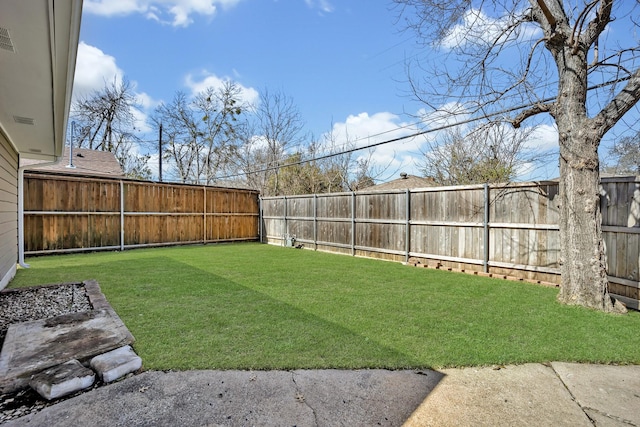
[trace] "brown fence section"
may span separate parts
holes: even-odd
[[[121,250],[135,247],[258,239],[258,192],[249,190],[102,178],[84,178],[72,176],[30,173],[25,175],[24,191],[25,254],[34,254],[111,249]]]
[[[438,263],[452,268],[486,272],[554,283],[559,283],[559,219],[557,182],[505,184],[429,188],[380,192],[362,192],[262,198],[261,202],[262,220],[261,239],[267,243],[283,245],[292,238],[307,248],[401,261],[417,259],[424,263]],[[611,292],[620,297],[630,307],[638,309],[640,297],[640,180],[632,178],[602,179],[601,206]]]

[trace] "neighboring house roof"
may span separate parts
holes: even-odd
[[[125,177],[122,169],[117,159],[111,152],[74,148],[71,164],[75,167],[69,167],[70,163],[69,154],[69,147],[65,146],[62,160],[58,163],[53,165],[39,166],[35,162],[28,160],[22,161],[27,165],[26,170],[31,171],[56,172],[68,174],[72,174],[98,176]]]
[[[409,175],[405,173],[401,173],[400,178],[384,183],[368,187],[362,190],[368,191],[373,190],[377,191],[380,190],[394,190],[418,188],[432,187],[436,185],[433,179]]]
[[[0,0],[0,62],[2,66],[2,77],[0,83],[0,130],[19,154],[21,159],[26,158],[53,161],[60,156],[63,150],[70,106],[79,36],[83,0]]]
[[[628,179],[636,178],[640,177],[640,175],[636,175],[631,173],[618,173],[600,172],[600,178],[630,178]]]

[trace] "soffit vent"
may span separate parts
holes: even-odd
[[[11,52],[15,52],[15,50],[9,33],[8,29],[0,27],[0,48]]]
[[[15,122],[19,124],[28,125],[33,125],[36,123],[35,122],[33,118],[18,116],[13,116]]]

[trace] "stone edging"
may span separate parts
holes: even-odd
[[[101,291],[99,284],[96,280],[90,279],[92,280],[86,280],[82,282],[90,302],[94,310],[105,310],[113,317],[117,320],[118,324],[122,325],[122,331],[130,341],[129,344],[133,343],[135,339],[107,300],[105,296]]]

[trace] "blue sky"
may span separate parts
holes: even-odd
[[[273,0],[245,1],[226,7],[218,7],[214,15],[190,14],[191,25],[177,26],[146,18],[143,12],[108,17],[93,14],[90,2],[85,4],[81,34],[82,41],[115,58],[116,64],[129,79],[136,82],[138,91],[146,93],[155,100],[170,100],[176,90],[188,90],[187,81],[202,82],[206,77],[231,78],[247,88],[276,90],[281,89],[294,99],[313,131],[327,130],[332,118],[340,120],[353,113],[384,111],[401,113],[410,100],[399,95],[405,88],[393,79],[403,79],[403,48],[411,48],[412,42],[407,34],[400,34],[394,23],[394,12],[390,11],[386,1],[341,1],[336,6],[300,0]],[[168,22],[173,16],[165,15]]]
[[[74,96],[80,96],[102,88],[106,82],[125,77],[133,84],[142,108],[138,115],[143,139],[157,138],[148,123],[148,116],[161,101],[170,102],[177,90],[190,94],[229,79],[241,85],[245,99],[254,101],[261,90],[280,91],[292,98],[306,124],[305,131],[317,137],[331,131],[343,138],[361,139],[358,145],[409,134],[417,129],[412,124],[423,106],[410,98],[405,69],[406,60],[432,54],[416,44],[413,32],[405,31],[391,0],[85,0],[75,81]],[[394,178],[401,172],[420,174],[418,166],[424,142],[423,138],[381,146],[371,153],[380,173],[376,178],[382,182]],[[544,126],[537,135],[537,143],[545,149],[553,148],[557,137],[553,126]],[[545,167],[537,167],[522,177],[541,179],[557,176],[556,162],[548,162]]]
[[[230,78],[242,86],[248,99],[254,99],[262,90],[281,91],[292,98],[306,124],[305,130],[317,138],[333,129],[337,131],[348,129],[349,138],[363,138],[416,121],[408,114],[415,114],[421,106],[410,98],[405,80],[405,57],[417,54],[413,33],[403,32],[392,3],[387,1],[341,0],[235,0],[99,1],[85,0],[82,23],[74,95],[78,96],[103,87],[105,81],[125,77],[132,82],[147,115],[161,101],[170,102],[177,90],[192,93]],[[421,155],[416,142],[377,149],[375,153],[384,172],[377,179],[386,180],[404,171],[418,174],[414,160]],[[148,127],[141,126],[150,139],[156,137]],[[410,133],[406,128],[385,137]]]

